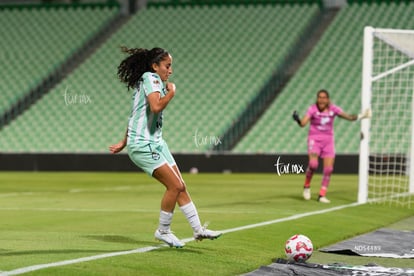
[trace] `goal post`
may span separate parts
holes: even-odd
[[[364,37],[361,110],[371,108],[373,118],[361,121],[361,134],[359,164],[359,180],[358,203],[375,202],[387,202],[393,205],[399,205],[411,208],[414,204],[414,143],[414,103],[413,99],[414,91],[414,30],[403,30],[375,28],[369,26],[364,28]]]

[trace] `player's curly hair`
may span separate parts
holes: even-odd
[[[317,96],[318,96],[322,93],[326,94],[327,98],[330,98],[329,92],[325,89],[321,89],[317,92]]]
[[[161,48],[157,47],[151,49],[137,48],[128,48],[122,45],[121,51],[129,55],[128,57],[123,60],[118,67],[118,72],[117,74],[120,80],[127,85],[128,90],[131,88],[135,88],[138,82],[142,76],[145,72],[153,72],[152,64],[159,64],[165,57],[169,55],[167,51]]]

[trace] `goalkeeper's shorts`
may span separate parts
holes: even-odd
[[[330,157],[334,158],[335,156],[335,148],[334,139],[330,137],[326,138],[321,138],[317,137],[317,138],[313,137],[309,137],[308,140],[308,154],[314,153],[315,154],[322,158]]]

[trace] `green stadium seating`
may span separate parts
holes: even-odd
[[[0,152],[79,152],[106,153],[109,145],[121,139],[124,135],[130,110],[132,91],[128,91],[118,80],[116,75],[117,67],[124,56],[119,50],[119,46],[151,48],[157,46],[166,48],[173,56],[173,73],[171,80],[177,84],[177,94],[165,111],[164,136],[173,152],[198,153],[208,151],[215,138],[219,138],[260,90],[287,54],[300,33],[307,25],[318,10],[318,5],[248,5],[151,7],[137,13],[87,60],[27,111],[1,130],[0,143]],[[332,101],[349,113],[360,112],[361,67],[363,27],[367,25],[391,28],[414,28],[414,4],[399,5],[390,3],[386,5],[376,4],[349,5],[343,8],[304,63],[274,102],[234,149],[233,153],[306,153],[306,129],[300,129],[291,118],[292,111],[296,109],[302,116],[306,111],[307,107],[315,101],[317,90],[324,88],[331,92]],[[10,63],[7,82],[0,82],[0,90],[26,91],[38,81],[58,63],[82,43],[61,42],[58,38],[53,38],[57,47],[53,43],[41,49],[50,49],[50,56],[39,58],[39,62],[27,61],[40,67],[33,69],[27,79],[19,79],[17,72],[26,69],[21,62]],[[338,119],[335,123],[337,153],[354,154],[358,152],[359,138],[359,123],[342,121]],[[84,41],[90,31],[114,13],[110,10],[96,20],[87,20],[95,27],[88,27],[77,37]],[[76,12],[65,15],[63,10],[42,13],[48,20],[75,17]],[[18,98],[18,91],[0,95],[3,103],[9,104]],[[205,138],[206,144],[197,144],[194,138]],[[7,45],[0,40],[1,49],[8,49]],[[42,43],[43,38],[32,38],[37,43]],[[28,52],[26,44],[22,42],[21,48]],[[43,37],[59,35],[54,32]],[[166,20],[153,20],[153,18],[166,18]],[[86,22],[76,27],[82,29]],[[35,55],[43,55],[40,49]],[[94,12],[85,17],[94,17]]]
[[[341,9],[334,21],[326,31],[308,58],[275,101],[253,128],[232,151],[247,153],[263,152],[272,153],[306,153],[306,147],[307,129],[300,129],[290,116],[295,109],[303,116],[308,108],[316,99],[316,92],[320,89],[327,89],[330,93],[332,102],[342,107],[346,113],[360,113],[362,73],[362,54],[363,28],[368,25],[376,27],[387,28],[412,29],[414,25],[414,3],[402,4],[390,3],[386,4],[370,4],[350,5]],[[359,152],[360,126],[359,122],[348,122],[337,118],[335,126],[336,152],[344,154],[354,154]],[[253,143],[260,146],[252,147]]]
[[[155,46],[164,47],[172,53],[174,59],[172,81],[177,83],[177,94],[165,112],[164,134],[173,152],[205,152],[211,145],[236,118],[264,84],[271,73],[283,59],[296,38],[294,34],[303,29],[317,9],[317,5],[244,5],[242,6],[196,6],[149,8],[138,13],[120,30],[116,33],[89,59],[57,86],[38,103],[14,122],[11,127],[3,131],[4,137],[19,137],[21,126],[29,121],[31,139],[38,139],[42,133],[59,133],[59,135],[42,137],[42,141],[34,142],[16,148],[6,147],[5,151],[20,151],[36,144],[31,150],[51,152],[107,152],[108,145],[118,141],[124,134],[130,109],[132,91],[128,92],[116,77],[117,66],[124,56],[119,52],[119,46],[151,48]],[[67,97],[87,95],[92,101],[86,104],[79,102],[68,104],[65,100],[65,90]],[[199,145],[194,142],[196,132],[199,137],[207,137],[207,143]],[[153,18],[168,18],[168,25],[162,20],[153,20]]]
[[[0,30],[1,34],[0,47],[0,60],[2,64],[0,71],[2,78],[0,85],[0,115],[37,85],[72,53],[90,38],[104,23],[118,12],[118,8],[110,8],[94,9],[90,8],[76,9],[65,9],[61,8],[51,9],[42,8],[34,9],[15,9],[0,9]]]

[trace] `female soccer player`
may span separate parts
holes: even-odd
[[[146,49],[140,48],[129,49],[123,46],[122,51],[129,55],[120,64],[118,68],[118,75],[121,81],[126,84],[128,89],[133,88],[134,90],[132,109],[125,137],[118,143],[110,146],[109,150],[113,153],[119,153],[126,145],[129,157],[135,164],[148,174],[156,179],[165,186],[166,190],[162,199],[159,220],[159,226],[155,233],[155,238],[166,243],[172,247],[183,247],[184,243],[173,234],[170,228],[176,203],[178,204],[194,231],[194,238],[197,240],[218,238],[222,233],[206,229],[201,224],[197,210],[188,192],[180,171],[162,136],[163,111],[175,95],[176,88],[174,83],[168,82],[168,78],[172,73],[172,57],[168,52],[161,48]]]
[[[330,102],[329,93],[325,90],[321,90],[317,92],[317,102],[309,107],[305,116],[301,119],[295,110],[293,114],[293,119],[302,127],[306,126],[309,121],[310,125],[308,136],[308,149],[309,161],[305,176],[306,175],[303,194],[305,200],[311,200],[310,184],[314,172],[318,167],[318,163],[319,157],[323,159],[323,175],[321,187],[319,192],[318,201],[324,203],[330,203],[330,200],[326,196],[327,190],[333,170],[335,154],[333,123],[336,116],[350,121],[354,121],[370,117],[371,113],[370,110],[366,110],[363,114],[355,115],[350,115],[346,113],[339,107]]]

